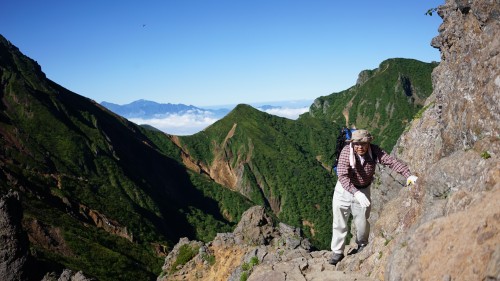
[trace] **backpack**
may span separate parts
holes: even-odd
[[[340,133],[337,138],[336,143],[335,150],[331,157],[335,157],[334,160],[332,167],[331,173],[335,172],[335,174],[337,173],[337,169],[338,161],[340,154],[342,150],[347,143],[346,141],[352,138],[352,132],[356,131],[356,129],[350,129],[346,127],[343,127],[340,132]]]

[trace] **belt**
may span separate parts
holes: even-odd
[[[363,189],[368,187],[372,184],[371,183],[363,186],[359,185],[353,185],[358,189]]]

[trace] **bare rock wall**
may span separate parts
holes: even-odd
[[[500,2],[485,0],[467,1],[449,0],[438,8],[438,13],[444,20],[439,29],[439,35],[432,40],[432,46],[440,49],[442,62],[433,72],[433,93],[426,102],[425,111],[411,123],[408,131],[402,135],[395,149],[397,156],[406,161],[419,177],[417,185],[409,189],[402,189],[397,197],[384,206],[374,227],[368,252],[356,258],[361,265],[354,268],[354,261],[347,261],[343,267],[359,270],[385,280],[499,280],[500,224],[500,103],[500,75],[499,66],[500,34]]]

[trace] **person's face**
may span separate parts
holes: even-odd
[[[353,146],[355,153],[362,156],[366,154],[368,150],[369,146],[369,143],[365,142],[357,142],[353,143]]]

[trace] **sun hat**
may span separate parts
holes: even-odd
[[[357,130],[353,132],[350,140],[346,140],[349,142],[370,142],[375,138],[366,130]]]

